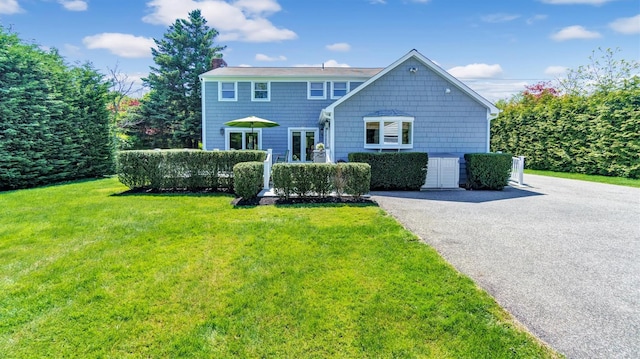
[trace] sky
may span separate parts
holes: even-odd
[[[257,0],[0,0],[0,25],[17,33],[23,40],[37,44],[44,49],[57,48],[70,64],[90,61],[103,74],[114,68],[135,82],[148,75],[150,66],[154,65],[150,50],[177,18],[186,18],[189,11],[200,8],[209,25],[219,32],[215,43],[226,47],[222,54],[229,66],[324,66],[386,67],[414,48],[491,101],[506,98],[523,90],[525,85],[560,78],[566,70],[589,64],[589,57],[600,49],[618,49],[617,58],[640,61],[640,0],[634,0]]]

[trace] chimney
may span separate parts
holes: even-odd
[[[227,63],[221,58],[213,58],[211,61],[211,70],[224,67],[227,67]]]

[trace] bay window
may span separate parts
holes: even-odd
[[[365,137],[364,147],[374,149],[408,149],[413,148],[413,126],[414,118],[406,116],[385,116],[381,117],[364,117]]]

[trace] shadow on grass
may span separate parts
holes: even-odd
[[[388,197],[414,199],[422,200],[454,202],[477,203],[523,198],[544,195],[529,189],[507,186],[502,191],[474,190],[469,191],[465,190],[439,190],[417,191],[372,191],[371,194],[374,197]]]
[[[184,197],[228,197],[233,196],[232,192],[219,191],[207,190],[194,192],[190,191],[182,190],[170,190],[162,191],[142,189],[135,189],[113,194],[112,193],[111,197],[134,196],[161,196]]]
[[[287,199],[275,197],[265,197],[246,200],[242,198],[237,198],[232,201],[233,207],[239,209],[250,208],[254,208],[258,206],[271,205],[282,208],[303,208],[326,207],[343,207],[347,206],[352,207],[356,207],[377,206],[377,203],[367,198],[339,197],[329,196],[331,197],[319,198],[315,197],[297,198],[293,198]]]

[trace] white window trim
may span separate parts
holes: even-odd
[[[338,99],[344,96],[350,92],[350,82],[348,81],[332,81],[331,84],[331,99]],[[341,96],[336,96],[335,93],[335,83],[345,83],[346,85],[346,91],[345,95]]]
[[[310,100],[325,100],[327,97],[327,86],[325,81],[308,81],[307,84],[307,99]],[[311,96],[311,84],[313,83],[322,83],[323,85],[323,96]]]
[[[229,134],[233,132],[238,132],[242,133],[242,139],[243,147],[246,143],[246,134],[253,131],[249,128],[226,127],[224,137],[225,135],[225,150],[230,150],[230,145]],[[254,128],[253,132],[258,135],[258,148],[253,150],[262,150],[262,129],[258,129]]]
[[[252,81],[251,84],[251,101],[256,102],[268,102],[270,101],[271,87],[271,82],[267,81]],[[267,85],[267,98],[256,98],[255,95],[255,84],[257,84],[258,83],[266,83]]]
[[[288,157],[288,162],[293,162],[293,149],[292,136],[292,132],[314,132],[315,140],[319,143],[319,129],[316,127],[289,127],[288,130],[288,148],[287,146],[289,152]],[[309,162],[313,162],[313,158],[309,159],[305,158],[305,162],[300,159],[299,161],[302,163]],[[306,138],[305,141],[305,147],[306,149]]]
[[[404,116],[384,116],[380,117],[363,117],[364,129],[364,136],[363,141],[365,149],[413,149],[414,145],[414,134],[415,130],[414,123],[414,117]],[[398,129],[398,144],[384,144],[384,122],[400,122]],[[378,144],[367,144],[366,124],[372,122],[379,123],[380,128],[379,135],[380,136]],[[402,136],[402,122],[406,122],[411,123],[410,144],[401,144]]]
[[[238,82],[230,81],[219,81],[218,84],[218,101],[237,101],[238,97]],[[222,84],[225,83],[233,83],[234,85],[234,98],[223,98],[222,95]]]

